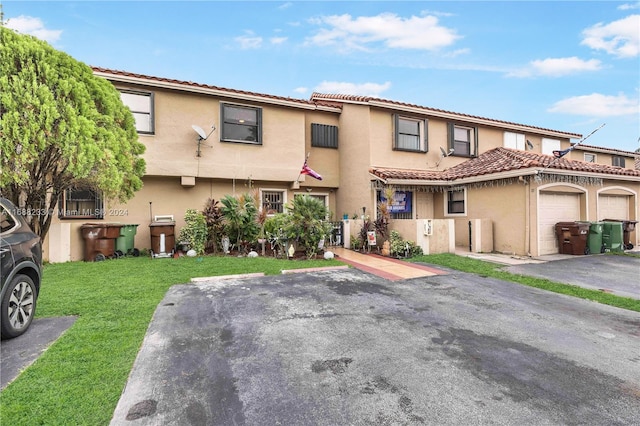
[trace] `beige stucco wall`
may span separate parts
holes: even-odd
[[[291,201],[296,193],[308,193],[304,190],[294,190],[286,183],[259,181],[252,181],[249,187],[249,180],[238,180],[196,179],[195,186],[189,187],[182,186],[180,177],[147,177],[143,178],[144,186],[131,200],[124,204],[106,202],[105,207],[106,217],[102,220],[87,219],[63,220],[55,217],[52,223],[52,230],[44,245],[46,259],[53,262],[82,260],[84,256],[84,241],[80,231],[84,223],[111,223],[136,224],[135,247],[139,249],[149,249],[151,245],[149,224],[153,221],[153,216],[164,215],[174,215],[176,242],[180,230],[184,225],[184,215],[187,209],[202,210],[209,197],[219,201],[226,195],[238,195],[252,191],[269,190],[285,190],[287,204]],[[335,205],[335,192],[332,188],[320,187],[313,190],[310,194],[325,195],[329,197],[329,210]]]
[[[368,143],[371,137],[369,107],[344,104],[339,124],[340,187],[337,191],[337,207],[336,214],[340,216],[346,212],[350,216],[355,213],[360,215],[365,206],[369,214],[373,211],[375,200],[370,183],[370,176],[368,172],[371,162],[371,151],[373,147]]]
[[[305,157],[305,142],[308,138],[310,122],[306,117],[306,110],[266,104],[260,104],[220,99],[198,94],[154,89],[155,135],[140,135],[140,139],[147,147],[144,157],[147,162],[147,176],[185,176],[283,181],[295,182]],[[262,145],[220,141],[221,116],[220,105],[224,102],[238,105],[262,107]],[[197,152],[198,136],[192,128],[193,124],[198,125],[208,134],[214,124],[216,128],[206,141],[202,141],[199,158]],[[315,117],[323,123],[336,122],[335,113],[316,113]],[[337,168],[325,171],[330,185],[337,186]],[[138,87],[117,85],[118,87],[134,90],[146,90]]]

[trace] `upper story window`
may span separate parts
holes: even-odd
[[[454,150],[452,155],[460,156],[473,157],[477,156],[478,143],[477,128],[473,127],[458,125],[450,123],[448,127],[449,148]]]
[[[221,104],[221,140],[228,142],[235,142],[255,144],[262,144],[262,125],[261,121],[262,109],[255,107],[250,107],[228,104]]]
[[[338,148],[338,128],[337,126],[312,123],[311,126],[311,147]]]
[[[412,151],[419,152],[428,152],[427,135],[427,120],[416,119],[414,118],[402,117],[396,114],[394,117],[395,126],[394,127],[395,131],[393,148],[396,150]]]
[[[451,190],[447,192],[446,215],[462,215],[466,214],[466,190]]]
[[[625,157],[621,156],[613,156],[612,159],[612,165],[616,167],[620,167],[624,168],[625,166]]]
[[[584,160],[585,162],[594,163],[596,162],[596,154],[588,153],[584,153]]]
[[[75,219],[103,219],[104,213],[102,197],[100,193],[90,189],[74,188],[65,190],[60,198],[58,206],[59,206],[58,215],[60,218]]]
[[[268,215],[279,213],[283,213],[284,209],[285,199],[285,191],[279,190],[261,190],[262,209],[266,211]]]
[[[154,134],[154,116],[153,112],[154,108],[153,93],[147,92],[121,91],[120,94],[122,102],[130,109],[135,120],[136,129],[138,133],[149,134]]]
[[[553,155],[553,151],[560,151],[561,149],[561,144],[560,140],[546,138],[542,138],[542,154],[551,155]]]
[[[525,135],[523,134],[508,132],[504,132],[503,141],[503,147],[520,150],[525,150]]]

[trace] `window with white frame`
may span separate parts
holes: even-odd
[[[234,142],[255,144],[262,145],[262,109],[257,107],[250,107],[223,103],[221,106],[221,141],[228,142]]]
[[[428,120],[400,116],[396,113],[394,116],[394,142],[393,149],[398,150],[420,152],[428,152],[427,134]]]
[[[584,153],[584,160],[585,162],[594,163],[596,162],[596,154],[588,153]]]
[[[59,200],[58,207],[58,217],[66,219],[102,219],[104,216],[103,202],[101,193],[92,189],[80,188],[71,188],[64,191]]]
[[[466,214],[466,192],[465,188],[460,190],[451,190],[447,191],[446,215],[462,215]]]
[[[153,93],[149,92],[144,92],[121,90],[120,93],[121,99],[124,105],[130,108],[134,118],[136,130],[140,133],[147,134],[154,134],[154,106]]]
[[[561,150],[561,141],[556,139],[542,138],[542,154],[551,155],[553,155],[553,151],[557,151]]]
[[[260,191],[261,197],[262,209],[266,211],[268,215],[284,212],[284,206],[286,202],[285,195],[285,191],[281,190],[271,190],[265,189]]]
[[[509,132],[504,132],[503,141],[503,147],[520,150],[525,150],[525,135],[517,133]]]
[[[452,155],[458,156],[473,157],[477,156],[477,146],[478,142],[477,135],[477,128],[473,127],[449,123],[448,128],[449,149],[453,149]]]

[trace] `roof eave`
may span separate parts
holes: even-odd
[[[373,99],[368,102],[369,105],[385,108],[389,108],[419,114],[426,114],[443,119],[463,121],[469,123],[520,131],[525,133],[542,134],[549,136],[571,139],[579,139],[583,135],[574,133],[558,131],[556,130],[539,128],[520,124],[493,120],[487,118],[477,117],[451,112],[435,110],[425,107],[403,105],[399,105],[395,103],[386,102],[382,100]],[[366,103],[364,102],[353,102],[356,103]]]
[[[280,98],[274,98],[247,93],[239,93],[222,89],[218,89],[210,87],[194,86],[180,82],[164,81],[135,76],[117,74],[96,70],[94,70],[94,75],[101,77],[113,82],[148,86],[181,91],[235,99],[259,103],[276,105],[308,110],[315,110],[340,113],[340,108],[301,102],[297,101],[290,101]]]

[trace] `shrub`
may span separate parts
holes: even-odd
[[[255,198],[249,194],[243,194],[236,197],[227,194],[221,201],[222,206],[221,211],[224,217],[224,229],[231,242],[239,251],[248,252],[249,245],[256,241],[259,230],[259,226],[257,221],[258,211],[257,203]]]
[[[219,203],[215,199],[209,198],[205,204],[203,212],[207,226],[208,233],[206,247],[211,248],[214,253],[218,252],[219,247],[221,247],[221,240],[224,233],[224,218]]]
[[[332,230],[331,224],[326,220],[327,212],[325,204],[316,198],[311,197],[307,195],[295,196],[288,209],[289,221],[285,228],[288,235],[294,238],[304,250],[309,259],[313,258],[319,250],[319,245],[320,241],[328,237]]]
[[[400,257],[409,257],[421,255],[423,254],[422,248],[411,241],[404,240],[398,232],[393,229],[390,233],[389,243],[390,241],[390,250],[391,256]]]
[[[208,232],[207,225],[204,214],[194,209],[187,209],[185,216],[185,225],[181,230],[179,236],[179,241],[188,243],[191,249],[195,250],[197,254],[203,254],[208,236]]]

